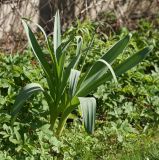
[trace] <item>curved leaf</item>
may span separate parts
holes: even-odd
[[[85,128],[87,132],[92,134],[94,131],[95,124],[96,112],[96,102],[95,98],[91,97],[79,97],[80,105],[81,110],[82,112],[84,123]]]
[[[119,76],[135,66],[143,60],[146,56],[152,49],[152,48],[147,47],[143,49],[132,56],[130,57],[122,63],[117,66],[114,70],[114,71],[117,77],[118,76]],[[83,87],[81,86],[83,85],[81,85],[77,94],[79,96],[85,96],[91,92],[91,91],[95,89],[100,85],[105,82],[111,80],[112,76],[112,75],[109,71],[108,73],[99,78],[98,79],[98,75],[95,76],[97,77],[93,77],[90,81],[91,84],[87,83],[88,84]],[[93,78],[95,79],[94,82],[91,82],[93,79]]]
[[[41,86],[40,84],[35,83],[31,83],[29,84],[28,84],[24,87],[16,98],[15,102],[13,106],[11,114],[13,115],[11,116],[16,116],[17,114],[23,106],[23,105],[25,102],[31,95],[40,91],[44,92],[44,90]]]
[[[131,34],[129,34],[119,41],[106,53],[101,57],[100,61],[98,61],[94,64],[86,74],[81,80],[78,87],[79,88],[79,92],[81,92],[80,96],[84,96],[88,94],[83,94],[84,91],[85,93],[84,88],[87,86],[94,86],[95,83],[105,75],[109,68],[107,67],[105,67],[105,63],[101,64],[103,63],[99,62],[102,60],[105,61],[110,64],[112,64],[116,58],[117,58],[119,54],[121,54],[127,45],[131,37]]]
[[[72,98],[75,94],[78,81],[80,75],[80,71],[73,69],[71,69],[70,77],[69,81],[70,83],[69,84],[70,98]]]
[[[62,78],[64,73],[64,69],[65,65],[64,64],[66,60],[66,54],[65,50],[66,50],[70,43],[73,39],[73,37],[69,37],[71,38],[64,43],[60,43],[62,44],[58,47],[57,52],[57,60],[59,68],[59,73],[60,81],[62,81]]]
[[[33,33],[27,23],[23,20],[22,21],[23,25],[28,38],[28,40],[33,51],[35,55],[39,61],[42,66],[42,67],[44,71],[48,77],[51,77],[51,70],[49,64],[45,58],[44,54],[41,49]]]
[[[116,76],[120,76],[122,74],[126,72],[130,69],[137,65],[138,64],[152,51],[152,47],[147,47],[143,49],[138,52],[127,59],[122,63],[117,66],[114,70],[114,71],[116,75]],[[97,84],[99,84],[97,85],[101,84],[106,81],[110,80],[112,77],[113,76],[109,73],[106,74],[106,75],[101,78]]]
[[[105,61],[110,64],[112,64],[114,61],[119,55],[120,54],[121,54],[128,44],[130,40],[131,36],[131,34],[128,34],[128,35],[124,37],[124,38],[120,40],[110,49],[99,59],[101,59]],[[106,71],[105,64],[102,64],[97,61],[90,69],[86,75],[84,79],[85,80],[86,80],[92,77],[92,75],[93,75],[97,74],[99,78],[103,76],[104,75]]]
[[[118,65],[115,69],[115,72],[117,76],[118,76],[124,73],[128,70],[135,66],[145,58],[148,53],[151,53],[149,52],[153,49],[151,47],[147,47],[143,49],[137,53],[133,55],[126,60],[122,63]]]
[[[105,61],[106,60],[101,59],[97,60],[105,64],[109,69],[112,75],[115,82],[117,83],[117,79],[114,71],[110,64]]]
[[[91,89],[94,88],[94,87],[98,81],[99,79],[100,76],[101,78],[101,73],[97,72],[98,73],[91,75],[93,76],[83,82],[80,86],[80,87],[77,92],[78,97],[80,95],[85,95],[86,97],[86,92]],[[115,73],[110,64],[105,61],[106,60],[100,59],[97,61],[100,65],[100,63],[105,65],[105,76],[107,73],[107,68],[109,69],[111,74],[114,79],[114,80],[117,84],[117,79]],[[103,73],[102,75],[104,75]]]
[[[75,38],[77,38],[77,43],[76,56],[74,58],[67,67],[64,72],[60,88],[60,92],[61,94],[62,95],[65,89],[71,72],[71,69],[77,68],[76,67],[80,59],[81,55],[82,38],[82,37],[79,36]]]

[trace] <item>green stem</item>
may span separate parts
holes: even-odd
[[[56,120],[58,116],[56,115],[58,115],[57,112],[57,106],[54,102],[51,96],[46,92],[44,92],[44,95],[48,104],[49,108],[50,116],[50,130],[52,130],[53,131]]]
[[[56,134],[58,137],[60,136],[64,128],[64,126],[66,123],[66,121],[69,115],[74,109],[74,108],[78,106],[79,102],[75,103],[74,104],[69,106],[70,107],[67,107],[63,113],[61,118],[60,119]]]
[[[64,119],[63,120],[61,116],[61,119],[60,119],[58,127],[56,132],[56,136],[59,137],[61,136],[63,130],[66,123],[67,117]]]
[[[51,115],[50,113],[50,130],[53,131],[54,130],[54,126],[56,121],[56,117],[58,117],[53,114]]]
[[[57,118],[58,118],[57,105],[53,105],[55,106],[50,106],[50,130],[54,131],[52,130],[54,130],[54,126]]]

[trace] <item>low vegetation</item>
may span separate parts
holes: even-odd
[[[120,54],[110,69],[118,76],[116,69],[124,61],[129,57],[133,57],[137,51],[142,51],[145,46],[153,46],[153,50],[149,54],[140,64],[118,77],[118,84],[115,84],[114,81],[102,81],[102,85],[97,88],[95,87],[86,94],[88,99],[91,97],[97,101],[96,114],[96,123],[93,135],[91,135],[84,131],[84,125],[87,130],[92,129],[92,124],[88,126],[85,120],[86,125],[82,124],[84,114],[82,115],[80,108],[74,107],[67,116],[65,127],[60,137],[53,131],[57,130],[63,113],[61,110],[57,116],[53,126],[54,130],[50,130],[51,119],[56,117],[51,115],[52,111],[47,99],[45,94],[32,95],[29,100],[17,109],[15,104],[22,101],[15,101],[16,97],[23,87],[30,83],[41,85],[50,95],[51,92],[48,81],[44,64],[40,67],[32,53],[33,46],[25,50],[23,54],[9,55],[0,54],[0,134],[0,159],[40,159],[44,160],[51,159],[63,159],[67,160],[76,159],[83,159],[90,160],[94,159],[123,160],[149,159],[150,160],[159,159],[158,125],[159,123],[159,32],[155,25],[145,20],[141,20],[138,25],[138,30],[132,32],[132,38],[128,45],[125,49],[124,53]],[[108,38],[106,34],[98,34],[98,26],[92,22],[85,22],[83,23],[78,23],[76,27],[72,27],[62,35],[63,42],[62,45],[70,43],[65,52],[65,60],[61,64],[62,68],[68,66],[73,58],[77,56],[79,47],[81,52],[78,66],[72,71],[82,70],[81,76],[84,76],[90,66],[98,62],[102,66],[106,68],[108,66],[97,60],[103,55],[117,42],[123,41],[128,33],[127,28],[122,28],[116,33],[112,33]],[[47,44],[41,43],[46,61],[40,61],[40,63],[48,62],[48,65],[52,64],[52,59],[49,57]],[[72,94],[73,88],[69,89],[71,83],[67,84],[66,89],[69,99]],[[26,30],[29,30],[29,36],[34,36],[25,21],[24,23]],[[46,41],[50,44],[51,37]],[[54,89],[60,89],[57,84]],[[53,56],[54,51],[53,49],[50,56]],[[38,58],[38,52],[34,51]],[[13,125],[13,116],[15,116]],[[61,45],[57,45],[56,49]],[[71,38],[75,36],[78,38]],[[108,62],[105,58],[105,62]]]

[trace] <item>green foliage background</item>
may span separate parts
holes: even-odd
[[[42,95],[32,96],[33,102],[27,102],[19,116],[13,129],[10,124],[10,111],[19,90],[29,82],[37,82],[41,84],[46,85],[43,74],[32,54],[30,49],[25,50],[23,54],[9,55],[1,54],[0,57],[0,159],[29,159],[50,159],[66,159],[64,160],[79,159],[89,160],[96,159],[121,159],[125,160],[130,159],[159,159],[159,143],[158,135],[159,113],[159,31],[155,25],[145,20],[141,20],[138,25],[138,29],[133,31],[133,36],[128,47],[122,55],[118,59],[115,64],[116,65],[121,61],[145,46],[153,45],[154,49],[146,59],[136,67],[132,69],[125,74],[118,78],[119,84],[116,86],[113,82],[104,84],[97,89],[93,95],[97,100],[97,121],[95,134],[91,136],[84,132],[84,128],[81,124],[81,117],[78,109],[71,115],[63,135],[60,139],[56,138],[49,129],[48,121],[49,121],[47,104]],[[83,50],[87,47],[90,40],[94,37],[94,41],[93,46],[87,57],[84,67],[84,71],[107,50],[112,45],[124,35],[128,33],[127,28],[121,28],[117,33],[105,34],[98,30],[100,28],[97,24],[90,22],[83,23],[77,22],[77,26],[69,29],[62,37],[66,40],[71,34],[82,35],[84,44]],[[68,63],[74,52],[75,45],[73,42],[68,51],[67,55]]]

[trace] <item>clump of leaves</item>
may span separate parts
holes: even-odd
[[[43,92],[49,107],[50,119],[50,129],[55,132],[55,124],[58,120],[58,125],[56,131],[56,135],[60,136],[65,125],[67,119],[69,115],[74,109],[80,105],[80,108],[82,112],[85,127],[88,133],[93,133],[94,129],[96,112],[96,101],[94,97],[85,97],[93,91],[104,82],[109,81],[113,78],[116,82],[116,76],[119,76],[125,72],[138,64],[151,50],[151,48],[146,47],[132,56],[127,59],[123,62],[115,67],[113,71],[111,65],[118,56],[118,55],[122,53],[129,41],[131,36],[130,34],[126,36],[118,42],[98,60],[90,67],[86,73],[82,74],[82,66],[80,71],[76,69],[78,65],[82,54],[87,54],[90,48],[92,43],[88,47],[85,51],[85,53],[82,53],[82,37],[78,36],[71,37],[67,42],[63,43],[61,41],[60,21],[59,12],[57,12],[55,16],[54,31],[54,39],[53,46],[51,41],[47,37],[43,29],[39,26],[40,29],[43,33],[46,39],[46,43],[50,57],[50,62],[46,58],[45,54],[39,45],[34,35],[25,19],[22,20],[29,42],[32,49],[36,57],[41,65],[46,77],[47,82],[48,86],[44,89],[39,83],[31,83],[25,86],[17,97],[14,104],[12,111],[13,123],[18,113],[23,106],[24,102],[34,93],[36,93],[40,91]],[[66,50],[69,45],[74,38],[77,40],[77,45],[76,54],[68,65],[65,65],[66,55]]]

